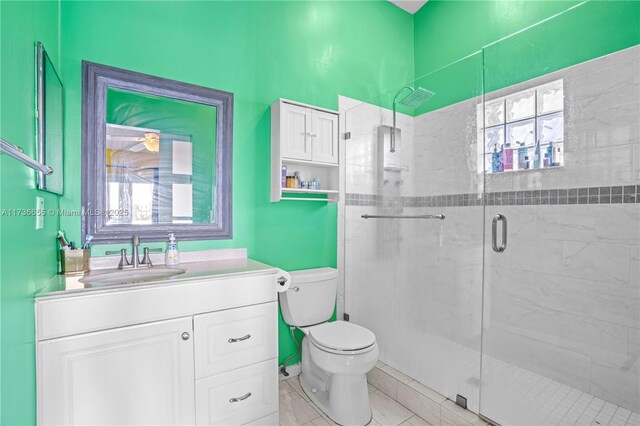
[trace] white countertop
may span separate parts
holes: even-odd
[[[91,285],[80,282],[82,278],[88,275],[92,276],[119,271],[118,269],[99,269],[84,275],[56,275],[37,292],[36,299],[84,295],[89,293],[123,291],[154,286],[161,286],[177,284],[184,282],[212,278],[216,279],[229,276],[248,275],[261,275],[275,273],[278,269],[248,258],[242,258],[231,258],[215,260],[205,260],[181,263],[177,268],[184,269],[185,273],[166,278],[143,282],[112,285]],[[164,265],[157,265],[164,268]]]

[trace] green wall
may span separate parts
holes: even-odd
[[[439,108],[475,96],[502,88],[629,47],[640,43],[640,1],[527,1],[505,0],[483,1],[431,0],[416,13],[414,22],[415,74],[420,84],[430,88],[437,93],[419,113]]]
[[[337,206],[313,202],[269,202],[270,134],[270,105],[281,97],[337,110],[338,94],[359,98],[367,98],[397,86],[413,77],[413,17],[386,1],[328,2],[252,2],[62,2],[62,67],[66,98],[66,192],[60,203],[63,208],[76,209],[80,207],[81,88],[81,61],[85,60],[232,92],[235,96],[233,166],[233,239],[224,241],[179,241],[180,250],[246,247],[250,257],[288,270],[337,265]],[[280,318],[280,361],[296,351],[287,327]],[[81,237],[79,218],[61,218],[61,226],[75,242]],[[94,247],[93,256],[112,246],[104,246]]]
[[[80,208],[81,89],[81,60],[85,60],[235,92],[234,151],[234,239],[225,241],[180,242],[181,250],[234,247],[248,247],[250,257],[287,269],[336,266],[336,206],[310,202],[269,203],[269,105],[280,97],[337,109],[337,94],[388,104],[386,95],[414,78],[431,72],[534,23],[572,7],[576,2],[462,1],[431,0],[413,17],[385,1],[297,2],[12,2],[0,1],[1,68],[0,136],[22,146],[32,156],[35,149],[33,102],[34,92],[33,43],[43,40],[65,84],[65,194],[59,201],[61,208]],[[639,43],[639,2],[593,2],[574,9],[552,23],[489,47],[484,58],[473,56],[424,81],[425,87],[437,87],[433,105],[445,105],[477,93],[479,83],[491,88],[501,87]],[[35,424],[35,379],[33,297],[39,283],[53,275],[56,269],[55,229],[63,228],[75,242],[80,240],[80,221],[76,218],[45,217],[45,230],[36,231],[33,217],[2,218],[0,252],[2,424]],[[36,194],[44,196],[46,207],[58,207],[58,197],[34,190],[35,173],[8,157],[0,156],[0,208],[33,208]],[[280,324],[281,361],[296,350],[282,320]],[[477,76],[483,60],[488,73]],[[94,252],[99,255],[107,246],[100,246]]]
[[[0,423],[4,425],[35,424],[36,418],[35,387],[35,339],[33,297],[43,280],[51,278],[57,271],[57,250],[55,236],[59,223],[57,216],[46,216],[43,230],[35,230],[35,217],[2,215],[0,219],[0,306],[1,388]],[[0,136],[12,143],[21,146],[28,155],[35,156],[35,41],[42,41],[54,65],[59,69],[59,52],[58,3],[12,2],[1,1],[0,6]],[[35,208],[37,194],[45,199],[45,208],[58,208],[58,196],[35,190],[35,172],[11,157],[0,155],[0,211],[7,209]]]

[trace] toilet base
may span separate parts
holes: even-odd
[[[370,423],[372,416],[367,385],[366,374],[347,375],[327,373],[315,364],[309,355],[309,343],[305,337],[302,347],[302,371],[299,377],[301,386],[306,395],[332,420],[340,425],[363,426]]]

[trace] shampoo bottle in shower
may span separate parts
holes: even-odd
[[[553,147],[553,143],[550,142],[548,146],[547,147],[545,156],[548,157],[548,164],[545,165],[545,167],[548,167],[555,166],[554,162],[553,161],[553,151],[554,151]]]
[[[505,148],[504,149],[504,166],[503,170],[512,170],[513,168],[513,149],[510,144],[511,143],[507,143]]]
[[[492,154],[492,171],[493,173],[500,172],[500,154],[498,151],[497,145],[494,145],[494,150]]]
[[[179,253],[177,247],[176,239],[174,233],[169,233],[169,242],[165,254],[165,262],[166,266],[174,266],[179,265]]]
[[[519,148],[518,149],[518,169],[523,171],[526,167],[526,161],[528,149],[524,146],[524,143],[521,143]]]
[[[534,153],[534,157],[533,168],[541,168],[541,159],[540,142],[538,139],[536,142]]]

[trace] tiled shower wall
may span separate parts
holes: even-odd
[[[346,207],[344,211],[345,307],[352,320],[374,330],[381,348],[381,360],[448,397],[465,395],[473,412],[479,409],[481,318],[484,314],[483,367],[495,359],[533,372],[636,412],[640,407],[640,206],[637,195],[640,178],[640,50],[637,46],[486,95],[487,100],[563,78],[565,102],[565,167],[561,168],[486,175],[477,171],[477,98],[422,115],[399,125],[408,127],[406,142],[412,142],[410,171],[401,173],[402,184],[389,189],[388,173],[376,170],[377,125],[390,123],[390,112],[367,104],[346,112],[347,128],[353,135],[346,143]],[[482,413],[503,423],[523,422],[518,404],[505,412],[505,401],[517,400],[510,393],[515,379],[487,368],[482,375]],[[508,249],[500,255],[490,250],[490,220],[498,212],[508,217]],[[445,213],[445,221],[409,220],[363,220],[361,214],[404,214]],[[484,312],[482,304],[483,265],[484,271]]]

